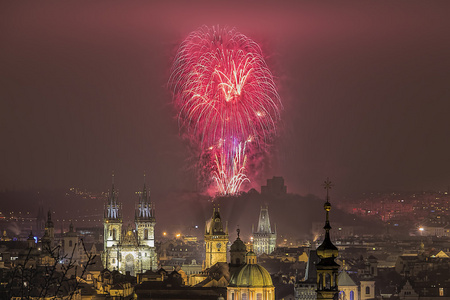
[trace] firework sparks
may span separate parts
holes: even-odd
[[[179,112],[179,127],[193,143],[199,146],[201,152],[215,150],[214,160],[217,168],[213,176],[218,185],[219,192],[223,194],[236,194],[243,182],[249,180],[245,173],[246,149],[255,148],[264,149],[275,132],[281,106],[281,102],[276,90],[272,75],[265,62],[259,45],[249,38],[233,29],[205,26],[191,33],[181,45],[175,58],[169,83],[174,92],[174,99]]]
[[[215,154],[215,162],[216,168],[213,172],[213,177],[217,185],[218,193],[221,195],[233,195],[239,192],[241,185],[245,182],[249,180],[245,172],[247,157],[245,153],[245,147],[246,143],[240,143],[236,149],[234,157],[232,157],[232,162],[229,163],[228,161],[231,157],[224,157],[219,155],[225,153],[225,151],[220,152]]]

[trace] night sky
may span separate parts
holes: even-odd
[[[197,185],[185,142],[181,140],[170,91],[166,88],[170,67],[178,45],[190,32],[203,25],[227,25],[235,28],[260,44],[276,80],[284,107],[278,137],[272,150],[273,156],[268,173],[260,177],[284,176],[289,192],[322,194],[320,185],[328,175],[336,184],[336,193],[343,195],[365,191],[444,189],[450,184],[450,58],[450,3],[446,1],[367,1],[347,3],[298,2],[235,2],[223,1],[154,3],[113,1],[48,1],[44,2],[4,1],[0,4],[0,189],[57,188],[77,187],[93,191],[105,191],[110,187],[111,173],[115,172],[116,183],[124,197],[141,188],[145,170],[147,183],[154,192],[162,194],[172,190],[195,191]],[[255,188],[265,182],[253,180]]]

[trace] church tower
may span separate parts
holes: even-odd
[[[103,263],[106,268],[111,270],[116,268],[118,270],[119,263],[119,259],[118,255],[116,251],[112,251],[112,248],[117,246],[120,243],[122,230],[122,218],[114,185],[114,174],[113,176],[113,181],[111,190],[104,214],[104,242]]]
[[[247,253],[247,249],[245,244],[244,243],[240,238],[240,230],[238,227],[237,232],[237,238],[233,243],[230,248],[230,260],[231,260],[230,264],[230,268],[235,268],[239,267],[245,263],[245,257]]]
[[[316,265],[317,273],[317,300],[330,300],[337,299],[338,293],[338,282],[337,282],[339,266],[335,261],[335,260],[338,255],[338,250],[335,245],[331,242],[330,235],[331,226],[329,220],[329,212],[331,209],[331,205],[329,201],[329,191],[332,186],[331,182],[327,179],[323,185],[327,192],[326,201],[324,205],[324,209],[326,212],[326,219],[324,228],[325,232],[325,237],[323,242],[317,249],[317,254],[320,260]]]
[[[47,221],[45,224],[44,235],[41,240],[43,246],[45,250],[51,250],[54,245],[54,224],[51,218],[52,213],[49,209],[47,216]]]
[[[205,247],[206,251],[205,268],[209,268],[218,262],[227,262],[227,245],[229,240],[228,231],[228,227],[224,230],[218,206],[216,210],[214,206],[211,220],[207,221],[205,229]]]
[[[256,231],[252,230],[253,232],[253,251],[258,255],[264,253],[268,254],[272,253],[275,249],[276,245],[276,230],[272,231],[268,211],[268,206],[264,207],[261,207],[259,219],[258,226]]]
[[[142,263],[142,270],[157,270],[157,259],[155,249],[155,243],[154,230],[156,222],[155,221],[155,212],[153,203],[149,200],[149,193],[147,190],[145,183],[144,184],[143,191],[139,198],[139,201],[136,207],[135,214],[135,226],[137,234],[138,240],[139,245],[142,250],[140,254]]]
[[[68,260],[72,259],[74,261],[79,259],[78,254],[78,236],[76,232],[74,230],[73,223],[71,222],[69,227],[69,231],[64,234],[63,241],[63,251],[64,255]]]

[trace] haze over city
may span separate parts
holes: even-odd
[[[449,133],[449,62],[447,58],[450,48],[447,10],[436,2],[389,3],[325,4],[288,2],[283,5],[242,3],[231,5],[203,2],[187,7],[178,2],[164,4],[137,2],[124,7],[117,3],[92,2],[79,7],[75,2],[30,4],[1,3],[1,62],[0,79],[2,148],[0,178],[1,190],[50,189],[76,187],[99,192],[109,189],[113,170],[123,199],[130,197],[141,187],[144,172],[153,194],[160,195],[175,190],[197,191],[197,185],[188,157],[188,146],[180,139],[170,91],[167,87],[170,67],[178,45],[192,31],[203,25],[229,25],[260,43],[275,79],[283,105],[280,126],[266,173],[252,180],[252,187],[258,187],[274,175],[283,176],[291,192],[302,194],[321,193],[320,183],[325,177],[335,178],[338,195],[367,191],[446,189],[450,181],[448,173]]]
[[[53,297],[64,299],[110,299],[345,300],[450,300],[450,140],[450,58],[450,3],[446,1],[306,2],[182,1],[124,1],[86,1],[0,2],[0,300]]]

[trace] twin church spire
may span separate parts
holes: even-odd
[[[154,219],[155,215],[154,204],[150,202],[150,191],[148,191],[146,186],[145,179],[145,173],[144,176],[144,185],[143,190],[139,198],[139,201],[136,207],[135,214],[135,218],[141,220],[147,220]]]
[[[121,208],[119,204],[118,203],[118,198],[117,194],[115,190],[114,181],[114,172],[112,175],[112,185],[107,205],[105,212],[105,218],[108,219],[113,220],[117,220],[121,219],[120,208]]]
[[[135,219],[144,220],[149,220],[154,219],[155,215],[154,204],[150,200],[150,190],[146,187],[145,176],[144,172],[144,184],[142,192],[140,194],[138,203],[136,204],[135,215]],[[112,183],[111,190],[109,193],[104,215],[105,219],[114,220],[122,220],[122,215],[121,211],[123,206],[118,202],[118,193],[115,188],[114,173],[112,175]]]

